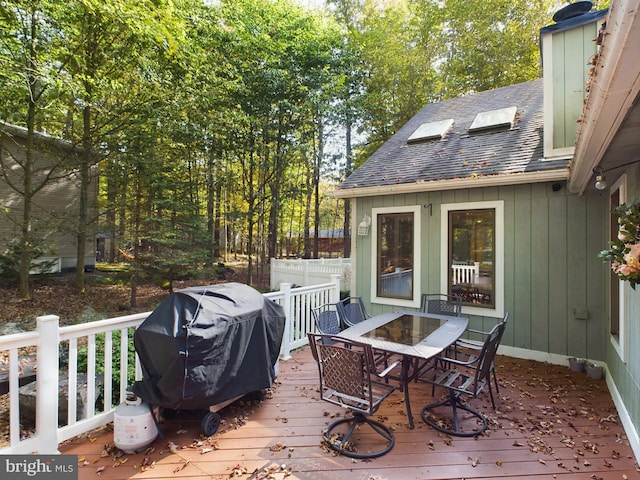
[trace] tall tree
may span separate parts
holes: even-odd
[[[43,0],[20,1],[10,0],[0,4],[0,25],[4,32],[0,54],[0,83],[5,103],[2,108],[2,116],[16,123],[25,125],[27,132],[24,147],[24,156],[14,156],[11,162],[19,167],[19,174],[3,162],[2,173],[6,184],[21,195],[23,202],[17,250],[19,254],[19,278],[20,294],[23,299],[30,299],[29,279],[32,257],[36,247],[33,232],[33,204],[35,195],[49,183],[64,175],[61,169],[66,156],[48,155],[48,161],[38,163],[36,157],[36,132],[45,120],[44,105],[55,79],[50,77],[55,71],[46,55],[52,38],[57,35],[47,20],[51,13],[52,4]]]
[[[158,56],[145,59],[139,51],[168,53],[175,41],[174,32],[179,31],[180,19],[174,12],[174,5],[171,0],[132,2],[125,0],[108,0],[97,2],[90,0],[70,0],[65,6],[58,18],[59,25],[64,31],[57,54],[60,61],[66,65],[67,87],[71,96],[69,104],[69,122],[66,126],[66,136],[77,140],[83,147],[83,154],[78,168],[80,179],[80,194],[77,227],[77,265],[75,286],[78,291],[84,291],[84,264],[86,255],[87,235],[89,228],[96,220],[90,216],[89,186],[95,179],[94,167],[99,157],[92,153],[108,141],[108,136],[126,126],[142,102],[149,101],[155,93],[144,75],[145,71]]]

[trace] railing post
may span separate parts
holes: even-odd
[[[59,317],[55,315],[37,316],[37,327],[39,334],[39,340],[37,356],[36,401],[36,428],[38,440],[38,454],[59,454],[57,428],[58,430],[59,392],[59,359],[58,355],[59,343]]]
[[[341,279],[341,275],[335,274],[331,274],[331,279],[334,284],[334,288],[331,292],[330,294],[331,298],[331,303],[336,303],[340,301],[340,297],[341,285],[340,286]]]
[[[291,288],[291,283],[280,283],[280,291],[284,293],[284,297],[283,306],[285,314],[285,326],[280,354],[280,356],[283,360],[287,360],[291,358],[290,354],[291,350],[290,344],[291,340],[291,331],[293,318],[292,315]]]

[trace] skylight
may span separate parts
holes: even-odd
[[[506,108],[482,112],[477,114],[473,122],[469,128],[469,132],[475,132],[496,129],[503,127],[512,127],[514,122],[517,109],[515,106]]]
[[[409,142],[416,142],[434,139],[441,139],[446,135],[453,125],[454,121],[452,118],[440,121],[425,123],[420,126],[407,140]]]

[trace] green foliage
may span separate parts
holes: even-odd
[[[112,332],[112,403],[117,405],[119,401],[120,387],[120,372],[121,358],[120,343],[121,333],[119,329]],[[127,359],[127,386],[132,385],[135,379],[135,351],[133,341],[134,328],[129,328],[127,339],[128,344]],[[104,365],[105,343],[106,333],[96,334],[95,340],[96,356],[96,375],[105,375]],[[78,347],[78,373],[82,373],[86,374],[88,371],[88,347],[86,344]],[[105,383],[108,380],[104,379]]]
[[[627,203],[622,204],[614,209],[614,215],[617,219],[618,227],[618,233],[616,238],[609,242],[609,248],[600,252],[598,256],[611,263],[611,269],[621,280],[628,281],[634,290],[640,279],[640,201],[632,201]]]
[[[21,246],[14,242],[8,246],[4,253],[0,253],[0,282],[9,285],[17,285],[20,275],[20,262]],[[37,261],[48,253],[45,249],[36,246],[31,248],[31,265],[30,270],[35,274],[40,276],[45,275],[51,271],[53,267],[57,265],[57,260],[41,261]]]
[[[0,4],[0,117],[20,125],[30,124],[101,155],[82,157],[77,169],[85,200],[73,226],[63,233],[75,237],[97,229],[111,233],[111,239],[134,256],[132,271],[116,276],[120,282],[132,277],[167,284],[180,276],[198,274],[232,252],[245,254],[261,268],[270,257],[295,251],[311,254],[309,231],[343,225],[342,205],[327,199],[329,191],[428,102],[535,78],[539,73],[538,29],[550,22],[550,0],[446,0],[328,0],[326,11],[309,11],[293,0],[158,0],[154,1],[110,0],[8,0]],[[101,158],[97,220],[90,215],[92,165]],[[338,146],[326,147],[331,137]]]

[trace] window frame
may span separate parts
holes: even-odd
[[[409,206],[383,207],[372,208],[371,216],[372,218],[371,267],[372,271],[371,292],[371,302],[377,304],[390,305],[402,307],[418,308],[420,305],[421,283],[421,251],[420,247],[421,243],[421,205],[411,205]],[[377,290],[378,278],[378,216],[388,214],[402,214],[405,213],[413,213],[413,277],[411,299],[393,297],[378,296]]]
[[[618,326],[618,332],[615,336],[611,331],[611,314],[612,308],[610,304],[607,317],[609,318],[609,338],[611,343],[622,362],[627,363],[628,359],[626,346],[628,321],[627,320],[627,282],[618,278],[613,279],[616,275],[609,271],[609,282],[618,281]],[[620,178],[613,184],[609,190],[608,201],[609,211],[613,211],[614,208],[627,201],[627,178],[626,174],[622,174]],[[613,214],[609,214],[607,222],[607,232],[613,232],[613,227],[612,222],[614,218]],[[611,205],[612,196],[617,193],[618,199],[618,205]],[[609,292],[610,302],[614,301],[613,295],[610,285]]]
[[[469,202],[441,204],[441,253],[440,257],[441,291],[446,293],[449,287],[448,283],[449,279],[448,271],[450,254],[449,249],[449,212],[465,210],[484,210],[493,209],[495,218],[494,273],[495,277],[494,282],[495,287],[494,296],[494,308],[478,307],[463,305],[462,314],[500,318],[504,317],[504,259],[505,255],[504,246],[504,201],[497,201]]]

